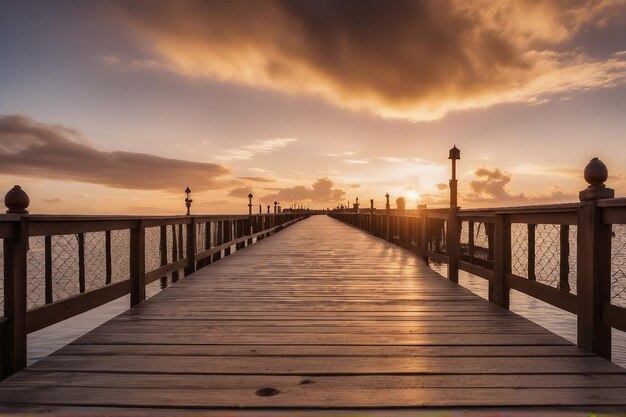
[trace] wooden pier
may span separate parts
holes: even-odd
[[[475,294],[432,271],[407,243],[405,249],[326,216],[313,216],[225,258],[189,274],[185,278],[51,355],[0,383],[0,405],[6,411],[87,409],[128,414],[130,409],[335,409],[466,408],[527,408],[537,409],[626,410],[626,370]],[[358,219],[360,228],[373,228],[362,223],[366,217]]]

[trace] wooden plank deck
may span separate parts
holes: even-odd
[[[438,275],[408,251],[371,236],[326,216],[314,216],[193,274],[0,384],[0,405],[11,410],[86,407],[201,409],[289,408],[293,409],[451,407],[568,407],[626,409],[626,370],[576,347],[534,323],[490,303]]]

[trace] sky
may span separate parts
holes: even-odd
[[[0,1],[0,191],[19,183],[31,197],[30,213],[101,214],[183,214],[185,186],[192,188],[192,213],[246,213],[248,193],[253,193],[255,208],[279,201],[284,208],[294,204],[323,208],[374,198],[376,207],[384,206],[384,193],[408,199],[407,209],[421,203],[436,207],[448,204],[449,150],[454,144],[462,151],[458,169],[460,207],[488,207],[573,202],[586,185],[581,172],[591,157],[599,157],[610,169],[607,184],[623,197],[626,191],[626,0],[398,0],[393,2],[368,0],[53,1]]]

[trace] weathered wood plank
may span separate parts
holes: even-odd
[[[446,357],[450,356],[479,357],[509,356],[522,357],[558,356],[562,357],[575,356],[593,356],[589,352],[571,345],[557,346],[518,346],[512,345],[484,346],[390,346],[346,345],[342,346],[324,345],[207,345],[177,345],[173,347],[169,345],[91,345],[71,344],[53,354],[56,355],[88,355],[95,356],[99,355],[108,356],[139,355],[174,356],[178,355],[187,356],[301,356],[314,356],[318,357],[329,356],[349,357],[364,356],[407,357]]]
[[[27,390],[22,387],[6,387],[2,389],[4,404],[63,405],[178,408],[239,408],[243,407],[273,409],[284,408],[320,408],[321,403],[326,408],[396,408],[419,407],[472,407],[485,405],[505,407],[520,406],[558,406],[569,405],[587,406],[626,405],[626,399],[623,388],[538,388],[519,389],[515,388],[467,388],[463,389],[433,388],[385,389],[383,394],[379,387],[372,389],[335,388],[330,390],[313,388],[314,384],[305,384],[267,396],[259,396],[256,389],[174,389],[166,387],[145,389],[141,388],[129,389],[110,387],[82,387],[79,393],[76,387],[63,387],[53,386],[39,387],[35,390]]]
[[[126,373],[183,374],[217,374],[332,375],[400,374],[490,374],[495,373],[508,374],[597,373],[616,373],[626,375],[624,369],[608,361],[595,357],[547,357],[539,358],[491,357],[487,358],[465,357],[448,357],[444,359],[409,357],[400,360],[394,357],[353,357],[348,360],[341,357],[326,357],[322,358],[308,357],[219,357],[171,356],[166,358],[154,356],[120,356],[116,357],[74,356],[55,355],[29,366],[33,370],[60,371],[121,372]]]
[[[292,388],[301,385],[315,385],[316,389],[326,389],[330,392],[336,388],[373,389],[465,388],[527,388],[610,387],[614,388],[626,387],[626,376],[617,374],[562,374],[540,375],[521,374],[517,375],[505,374],[467,375],[462,374],[450,375],[359,375],[355,376],[267,375],[198,375],[162,374],[157,378],[149,374],[35,371],[27,371],[9,378],[5,384],[13,386],[49,386],[82,387],[115,386],[121,388],[161,388],[165,386],[178,389],[192,389],[205,386],[210,389],[224,389],[243,388],[258,389],[269,386],[279,389]]]

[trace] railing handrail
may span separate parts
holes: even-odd
[[[448,264],[448,278],[458,283],[458,270],[463,270],[489,281],[489,299],[508,310],[510,289],[514,289],[577,315],[578,319],[578,345],[606,358],[611,356],[611,327],[626,332],[626,308],[611,303],[611,224],[626,224],[626,198],[611,198],[573,203],[480,209],[436,208],[418,208],[417,215],[384,210],[362,212],[336,211],[329,215],[386,240],[412,250],[427,261],[430,259]],[[559,246],[559,289],[535,280],[535,229],[541,224],[558,225],[559,236],[555,244]],[[526,224],[528,228],[526,255],[528,259],[526,278],[512,272],[511,227],[515,224]],[[569,226],[577,226],[577,294],[571,293],[569,288]],[[485,223],[486,247],[475,245],[473,232],[476,223]],[[460,244],[462,221],[469,226],[469,242]],[[476,251],[483,251],[487,259],[476,257]]]
[[[0,216],[0,236],[4,241],[4,316],[0,316],[0,339],[1,377],[5,378],[26,365],[26,335],[131,293],[131,307],[145,299],[145,286],[169,274],[178,276],[180,269],[187,275],[230,254],[232,247],[240,249],[252,243],[254,239],[260,240],[308,216],[307,212],[297,213],[260,213],[256,214],[167,216],[50,215],[25,214]],[[79,293],[59,300],[52,300],[52,236],[75,234],[77,240]],[[29,238],[45,235],[45,304],[31,308],[27,307],[27,284],[28,280],[27,259],[29,248]],[[92,290],[86,290],[85,253],[85,233],[104,233],[107,277],[104,285]],[[111,281],[111,232],[118,230],[129,230],[128,276],[116,282]],[[160,228],[159,252],[160,267],[146,271],[146,228]],[[200,225],[204,225],[205,239],[202,246],[198,247],[197,234]],[[171,262],[167,235],[171,227]]]
[[[13,222],[18,221],[22,218],[26,218],[32,221],[75,221],[98,220],[105,220],[109,221],[120,220],[142,220],[147,219],[151,220],[168,219],[185,219],[198,218],[215,220],[218,219],[241,219],[250,217],[250,214],[203,214],[181,215],[78,215],[70,214],[66,215],[54,214],[0,214],[0,222]],[[252,216],[287,216],[295,213],[253,213]]]

